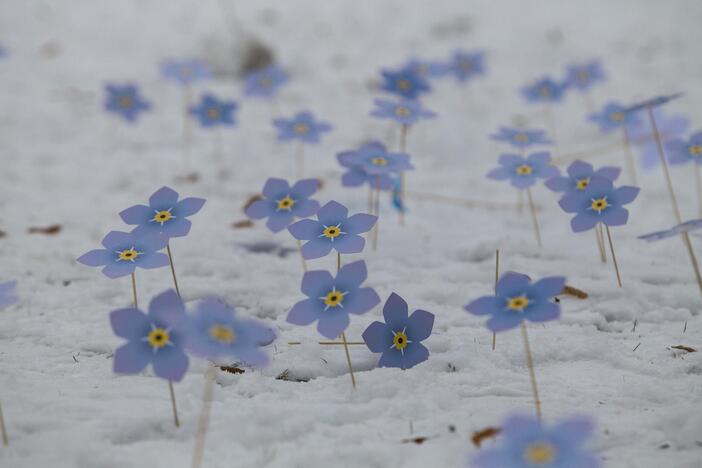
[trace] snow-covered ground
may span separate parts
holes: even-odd
[[[441,117],[413,128],[408,142],[417,170],[408,176],[408,190],[516,205],[517,196],[509,186],[484,178],[503,148],[486,135],[522,114],[535,126],[544,126],[540,112],[524,104],[516,89],[544,73],[562,76],[565,64],[600,57],[610,79],[593,91],[598,105],[613,97],[625,102],[678,90],[688,93],[666,109],[689,116],[694,130],[702,120],[701,78],[702,2],[691,1],[460,1],[384,0],[235,2],[237,32],[226,29],[219,1],[83,0],[64,2],[6,0],[0,7],[0,42],[9,52],[0,62],[0,217],[0,280],[17,279],[21,303],[0,312],[0,395],[11,444],[0,448],[0,467],[188,467],[200,408],[206,363],[194,359],[186,379],[175,387],[183,427],[172,426],[166,383],[152,375],[115,376],[110,355],[121,342],[111,331],[107,313],[131,303],[130,279],[111,280],[74,261],[112,229],[127,230],[116,214],[167,184],[184,195],[208,198],[189,236],[172,242],[182,292],[187,302],[215,293],[244,313],[263,319],[279,333],[269,369],[219,377],[205,454],[205,467],[459,467],[475,452],[469,435],[516,411],[533,412],[523,349],[517,330],[499,335],[495,352],[483,321],[462,311],[463,304],[492,290],[495,248],[501,249],[502,268],[538,276],[560,274],[591,295],[587,300],[564,299],[562,320],[529,328],[546,420],[576,413],[593,417],[598,425],[591,446],[610,468],[702,467],[702,353],[672,352],[672,344],[702,348],[702,301],[681,243],[675,239],[647,245],[635,236],[675,224],[659,168],[645,174],[627,226],[613,230],[624,283],[619,290],[611,266],[600,264],[593,233],[574,235],[553,194],[540,185],[535,191],[544,241],[543,251],[535,248],[529,217],[511,208],[470,208],[410,197],[406,227],[400,227],[387,199],[382,200],[379,251],[365,250],[369,280],[384,301],[394,290],[411,305],[437,314],[428,361],[408,371],[375,368],[378,356],[359,346],[351,351],[360,387],[352,391],[342,350],[318,346],[315,327],[293,327],[284,321],[289,308],[302,297],[300,257],[247,251],[248,244],[262,241],[293,249],[296,243],[286,232],[274,236],[263,227],[232,229],[232,223],[245,219],[241,207],[269,176],[294,177],[294,145],[277,144],[269,118],[307,108],[336,125],[333,133],[307,152],[308,173],[326,182],[317,199],[342,201],[354,211],[366,210],[366,191],[342,188],[335,153],[372,138],[386,139],[389,126],[368,116],[374,94],[369,85],[381,66],[397,66],[410,57],[445,58],[456,48],[485,49],[489,74],[463,88],[450,79],[438,82],[424,103]],[[162,58],[196,56],[217,60],[228,46],[237,51],[244,34],[254,34],[272,47],[293,80],[274,104],[253,99],[240,99],[239,126],[222,134],[223,152],[217,153],[213,134],[197,130],[192,160],[185,161],[181,149],[180,90],[159,78],[157,65]],[[612,143],[584,120],[586,102],[573,93],[555,110],[558,141],[556,156]],[[155,109],[130,127],[103,112],[103,82],[137,81]],[[172,285],[167,268],[137,273],[141,303]],[[697,216],[692,173],[684,169],[672,173],[685,219]],[[227,78],[197,87],[239,99],[242,82]],[[346,336],[357,341],[367,325],[381,316],[379,307],[353,320]],[[28,227],[62,224],[59,235],[26,234]],[[621,150],[591,158],[594,164],[622,164]],[[312,379],[304,384],[273,378],[287,369],[291,377]],[[334,268],[332,256],[311,263],[314,268]],[[202,177],[194,184],[181,177],[195,167]],[[422,445],[401,442],[414,435],[431,437]]]

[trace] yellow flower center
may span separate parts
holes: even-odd
[[[221,114],[219,109],[216,107],[209,107],[206,112],[206,116],[210,119],[214,120],[219,119]]]
[[[277,207],[278,211],[285,210],[291,210],[294,204],[295,204],[295,200],[293,200],[289,195],[277,201]]]
[[[405,117],[409,115],[410,115],[411,111],[407,108],[403,106],[398,106],[395,110],[394,112],[396,116],[401,117]]]
[[[544,465],[551,464],[555,459],[556,452],[554,447],[550,444],[545,442],[537,442],[528,446],[524,452],[523,456],[524,460],[533,465]]]
[[[295,133],[300,134],[304,134],[308,133],[309,129],[308,125],[303,123],[299,123],[295,125],[293,129]]]
[[[378,157],[374,157],[371,161],[372,164],[378,166],[386,166],[388,165],[388,161],[385,157],[379,156]]]
[[[623,121],[625,117],[625,115],[624,113],[620,111],[615,111],[617,112],[613,112],[610,116],[610,118],[612,121],[619,122]]]
[[[219,342],[223,344],[229,344],[233,343],[236,339],[236,334],[232,328],[221,324],[211,326],[209,330],[210,337]]]
[[[326,311],[329,307],[334,308],[338,306],[343,307],[342,303],[344,299],[345,293],[340,292],[333,288],[330,292],[326,294],[323,298],[325,306]]]
[[[529,136],[523,133],[519,133],[514,136],[514,140],[517,142],[524,143],[529,141]]]
[[[460,66],[461,70],[466,72],[471,70],[473,68],[473,64],[472,61],[468,60],[463,60],[462,62],[461,60]]]
[[[332,239],[333,239],[341,235],[342,233],[340,226],[341,225],[336,225],[338,226],[333,226],[325,227],[324,232],[323,230],[322,236]]]
[[[393,346],[397,349],[401,350],[402,351],[407,347],[408,343],[408,338],[406,334],[403,329],[403,331],[399,331],[395,333],[393,340]]]
[[[122,108],[128,108],[132,107],[133,101],[131,97],[129,96],[121,96],[118,100],[118,105]]]
[[[587,82],[590,78],[590,74],[586,71],[579,71],[577,74],[577,79],[581,82]]]
[[[510,310],[522,312],[529,304],[529,300],[526,296],[518,296],[508,299],[507,304],[507,308]]]
[[[271,78],[265,77],[260,80],[259,83],[261,87],[266,88],[270,87],[272,85],[272,81]]]
[[[153,328],[147,336],[147,341],[149,345],[153,348],[158,349],[165,347],[170,341],[170,337],[169,333],[166,329],[160,328]]]
[[[691,145],[688,150],[690,154],[694,156],[700,156],[698,155],[702,154],[702,145],[700,145],[694,144],[696,145]]]
[[[533,168],[527,164],[523,164],[523,165],[517,167],[516,172],[518,175],[522,176],[529,175],[533,172]]]
[[[546,98],[550,97],[552,93],[551,89],[547,86],[542,86],[539,90],[539,96],[545,98]]]
[[[584,178],[586,179],[581,179],[577,180],[576,184],[576,188],[579,190],[583,190],[584,189],[589,185],[590,179],[591,178]]]
[[[171,214],[170,210],[166,210],[156,211],[154,216],[151,221],[160,223],[163,226],[164,223],[168,221],[172,218],[175,217]]]
[[[609,205],[605,197],[597,199],[593,199],[591,203],[591,209],[598,212],[598,214],[605,210]]]
[[[410,89],[411,87],[411,82],[405,79],[400,79],[399,81],[398,79],[397,85],[399,89],[405,91]]]
[[[144,252],[139,252],[132,247],[121,251],[117,251],[118,257],[118,261],[129,261],[133,262],[137,257]]]

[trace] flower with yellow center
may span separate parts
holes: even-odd
[[[234,330],[230,327],[225,325],[217,324],[209,327],[209,334],[212,339],[222,344],[229,344],[233,343],[236,339],[236,334]]]
[[[134,262],[137,257],[144,253],[137,251],[133,246],[128,249],[126,249],[119,251],[115,251],[118,255],[118,261],[129,261]]]
[[[411,84],[409,80],[404,79],[400,79],[399,81],[398,79],[397,85],[400,90],[406,91],[410,89],[411,88]]]
[[[273,83],[272,84],[272,79],[268,77],[264,77],[259,81],[259,85],[263,88],[269,88]]]
[[[522,296],[517,296],[509,298],[506,305],[507,309],[512,311],[523,312],[528,306],[530,302],[528,298],[524,295],[520,295]]]
[[[607,199],[607,197],[601,197],[603,198],[593,199],[591,200],[591,204],[590,209],[596,211],[598,214],[605,210],[609,205]]]
[[[610,114],[610,119],[615,122],[621,122],[624,120],[625,116],[625,114],[621,111],[617,111]]]
[[[473,68],[473,62],[469,60],[462,60],[459,66],[462,71],[467,72],[472,70]]]
[[[309,132],[309,127],[307,124],[303,123],[299,123],[295,125],[294,125],[293,129],[295,133],[300,134],[305,134]]]
[[[533,168],[527,164],[522,164],[516,168],[516,171],[517,175],[522,176],[530,175],[533,171]]]
[[[577,73],[577,77],[578,81],[584,83],[590,80],[590,76],[589,72],[582,70],[578,72]]]
[[[337,237],[344,233],[341,229],[340,224],[337,225],[325,226],[324,225],[325,229],[319,237],[326,237],[332,240],[332,241]]]
[[[394,335],[393,340],[393,347],[401,351],[402,354],[404,354],[404,350],[410,342],[406,334],[406,327],[401,331],[393,332]]]
[[[583,178],[585,179],[581,179],[577,180],[576,184],[576,188],[579,190],[583,190],[588,186],[590,182],[590,178]]]
[[[371,163],[374,165],[379,166],[387,166],[389,162],[386,158],[381,156],[378,156],[371,159]]]
[[[279,200],[277,200],[277,211],[290,211],[294,205],[296,201],[289,196],[291,195],[287,195],[287,196]]]
[[[689,155],[690,154],[694,156],[698,156],[702,154],[702,145],[696,144],[692,145],[688,148]]]
[[[326,311],[330,308],[343,307],[343,301],[345,296],[349,292],[342,292],[337,290],[333,286],[332,291],[328,292],[325,296],[319,298],[324,301],[325,307],[324,311]]]
[[[394,112],[396,116],[401,117],[406,117],[410,115],[411,111],[407,108],[403,106],[400,106],[396,107]]]
[[[152,329],[144,340],[153,348],[154,352],[170,344],[170,335],[168,330],[162,328],[156,327],[152,324]]]
[[[171,214],[172,207],[167,210],[155,210],[154,217],[149,222],[156,222],[163,226],[165,222],[169,221],[171,219],[176,217]]]
[[[545,442],[536,442],[531,444],[524,450],[523,457],[524,460],[531,465],[539,466],[540,465],[548,465],[554,462],[556,455],[556,451],[552,444]]]
[[[206,115],[209,119],[214,120],[220,119],[221,113],[218,107],[209,107],[206,111]]]
[[[122,108],[126,109],[132,107],[133,103],[132,97],[128,96],[121,96],[118,100],[118,105]]]
[[[518,133],[513,136],[514,141],[521,143],[525,143],[529,141],[529,138],[527,134],[523,133]]]
[[[539,96],[543,98],[549,98],[552,94],[552,92],[550,88],[546,86],[544,86],[539,89]]]

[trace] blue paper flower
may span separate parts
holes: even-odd
[[[528,102],[539,103],[551,103],[560,101],[564,95],[565,89],[564,85],[553,80],[551,78],[545,77],[526,87],[522,88],[522,94]]]
[[[194,354],[210,360],[216,360],[222,358],[234,358],[242,361],[250,366],[261,367],[268,363],[268,356],[259,347],[270,340],[270,329],[253,320],[239,318],[235,313],[234,309],[218,299],[208,298],[199,302],[193,316],[188,320],[187,327],[186,348]]]
[[[604,81],[606,78],[599,61],[595,60],[587,63],[571,65],[567,67],[565,86],[574,88],[583,91],[587,91],[597,82]]]
[[[375,117],[388,119],[392,119],[403,125],[413,125],[421,119],[431,118],[436,117],[436,114],[426,109],[417,101],[402,99],[398,101],[393,101],[382,99],[375,99],[374,103],[377,107],[369,114]]]
[[[328,123],[316,120],[314,116],[308,111],[298,112],[292,119],[279,118],[273,119],[273,124],[278,130],[278,140],[285,141],[297,140],[307,143],[318,143],[323,133],[331,131],[333,127]]]
[[[640,236],[638,238],[650,242],[672,237],[676,236],[684,232],[691,232],[702,228],[702,219],[694,219],[679,224],[667,230],[658,231]]]
[[[196,59],[190,59],[188,60],[166,60],[161,65],[161,73],[164,78],[168,80],[184,86],[187,86],[199,81],[207,80],[212,78],[212,73],[208,65],[203,61]]]
[[[106,97],[104,104],[105,109],[122,117],[129,122],[135,122],[140,113],[150,109],[151,107],[150,103],[143,99],[140,95],[137,85],[131,84],[121,85],[109,85],[105,85]]]
[[[450,71],[461,83],[465,83],[475,76],[484,75],[484,52],[473,52],[457,51],[454,54],[450,62]]]
[[[499,158],[500,167],[494,169],[487,174],[487,177],[496,180],[510,180],[511,185],[519,189],[525,189],[535,184],[538,179],[546,179],[558,175],[558,169],[551,165],[551,155],[547,152],[539,152],[530,154],[526,157],[514,154],[502,154]]]
[[[641,124],[641,120],[636,113],[626,112],[625,107],[617,102],[608,102],[599,113],[595,113],[588,116],[588,119],[593,122],[598,124],[601,131],[605,133],[608,133],[614,130],[626,127],[634,127]]]
[[[629,128],[629,134],[630,140],[639,146],[642,167],[646,169],[651,169],[660,163],[660,159],[657,146],[652,128],[650,124],[645,124],[640,126]],[[684,138],[689,127],[689,120],[681,114],[669,115],[664,113],[662,109],[654,108],[653,112],[660,137],[663,144],[671,140]]]
[[[363,332],[362,336],[370,351],[374,353],[382,353],[379,363],[379,367],[395,367],[403,369],[408,369],[428,359],[430,351],[420,342],[427,339],[431,334],[435,315],[423,310],[416,310],[408,317],[408,305],[405,300],[395,293],[391,293],[383,308],[384,323],[375,321]]]
[[[408,99],[416,99],[420,95],[431,90],[429,83],[425,78],[410,68],[404,68],[396,71],[386,70],[381,71],[383,81],[380,86],[381,90],[389,92]]]
[[[115,278],[129,275],[135,271],[136,267],[147,269],[157,268],[169,265],[169,260],[168,256],[158,251],[166,247],[167,237],[157,234],[138,236],[134,234],[116,231],[111,231],[102,240],[103,249],[91,250],[77,259],[78,262],[91,267],[104,266],[101,272],[110,278]]]
[[[410,162],[410,155],[403,153],[396,153],[388,152],[384,145],[376,142],[365,145],[355,151],[339,153],[344,156],[337,156],[340,162],[347,167],[360,167],[370,177],[376,177],[391,174],[398,174],[401,172],[414,169]]]
[[[266,225],[272,232],[276,233],[286,228],[297,218],[306,218],[316,214],[320,206],[318,201],[309,199],[317,190],[319,185],[318,179],[306,179],[298,181],[291,188],[287,180],[276,178],[269,178],[263,188],[263,199],[256,200],[246,210],[246,215],[253,219],[259,219],[268,218]]]
[[[570,192],[563,196],[558,204],[568,213],[576,213],[575,217],[571,219],[571,227],[574,232],[579,232],[591,229],[601,222],[608,226],[624,225],[628,220],[629,211],[622,206],[635,200],[640,190],[638,187],[626,186],[615,188],[611,180],[601,177],[592,177],[584,190]]]
[[[344,167],[348,169],[342,176],[342,186],[356,187],[368,183],[373,189],[387,190],[392,189],[396,182],[396,177],[389,173],[383,174],[369,174],[362,166],[363,155],[372,154],[386,154],[387,150],[382,143],[375,141],[363,145],[359,149],[346,151],[337,154],[337,161]]]
[[[490,136],[493,140],[506,142],[515,147],[522,148],[527,148],[531,146],[544,145],[551,145],[553,142],[547,138],[545,132],[541,130],[536,130],[516,129],[504,127],[500,127],[499,132]]]
[[[637,112],[644,109],[648,107],[657,107],[665,104],[671,101],[683,96],[683,93],[675,93],[675,94],[659,96],[642,101],[629,106],[624,110],[627,112]]]
[[[302,246],[302,254],[305,259],[312,259],[324,257],[333,249],[342,254],[348,254],[361,252],[365,245],[365,239],[359,235],[370,230],[378,220],[377,216],[361,213],[355,214],[349,217],[347,208],[336,201],[330,201],[319,209],[317,213],[318,221],[307,219],[301,220],[289,226],[288,230],[296,239],[309,241]]]
[[[114,372],[124,374],[134,374],[142,371],[148,364],[152,364],[156,375],[164,379],[177,382],[181,380],[187,370],[189,361],[184,351],[185,334],[182,328],[186,316],[184,304],[175,291],[169,290],[153,298],[150,303],[148,315],[136,308],[119,309],[111,312],[110,317],[112,328],[116,335],[126,339],[127,343],[117,349],[114,354]]]
[[[481,468],[597,468],[601,466],[599,460],[583,447],[593,432],[593,425],[589,419],[581,418],[569,418],[549,427],[532,417],[518,415],[509,417],[501,426],[500,442],[498,447],[482,449],[472,460],[472,467]]]
[[[285,71],[277,65],[273,64],[262,69],[254,71],[248,74],[245,79],[245,86],[244,93],[248,96],[253,96],[270,97],[274,96],[281,87],[289,81],[289,78]]]
[[[201,98],[199,104],[192,106],[189,110],[190,114],[194,116],[199,122],[202,127],[209,128],[219,126],[235,126],[235,112],[239,105],[234,101],[219,100],[214,96],[210,94],[204,94]]]
[[[606,166],[595,171],[592,165],[586,162],[579,160],[575,160],[567,169],[567,176],[557,176],[549,179],[544,183],[548,188],[555,192],[561,192],[582,191],[588,186],[592,177],[602,177],[614,182],[619,176],[621,172],[621,168]]]
[[[179,194],[169,187],[164,186],[155,192],[149,199],[149,205],[135,205],[126,209],[119,213],[120,216],[125,223],[131,225],[138,225],[132,231],[135,236],[141,236],[156,233],[164,235],[166,238],[186,236],[190,230],[192,222],[186,218],[199,212],[206,200],[201,198],[190,197],[178,201]]]
[[[542,322],[557,319],[560,315],[560,306],[550,300],[563,292],[565,284],[565,278],[559,276],[547,277],[532,283],[527,275],[513,272],[509,272],[502,275],[495,286],[495,295],[483,296],[466,305],[464,309],[475,315],[491,315],[490,319],[486,323],[487,328],[494,332],[499,332],[519,326],[524,319],[533,322]]]
[[[18,302],[18,298],[15,293],[16,281],[8,281],[6,282],[0,283],[0,308],[3,308],[9,306]]]
[[[402,69],[408,69],[420,76],[428,79],[445,77],[451,70],[449,64],[436,61],[430,61],[415,59],[410,59]]]
[[[369,311],[379,303],[380,299],[376,292],[370,287],[360,287],[367,278],[367,271],[365,262],[361,260],[343,266],[334,278],[328,271],[319,270],[306,272],[303,277],[301,290],[308,298],[296,303],[290,311],[287,317],[288,322],[296,325],[307,326],[317,321],[317,329],[320,334],[330,339],[335,339],[347,328],[350,322],[349,314],[360,315]]]
[[[700,165],[702,165],[702,131],[693,134],[689,139],[675,139],[666,143],[667,153],[671,164],[684,164],[690,162]]]

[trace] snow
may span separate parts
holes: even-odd
[[[659,167],[641,176],[642,194],[632,206],[629,225],[612,230],[625,288],[618,289],[611,264],[600,264],[593,233],[573,234],[553,195],[541,185],[534,190],[544,242],[543,250],[536,249],[527,212],[517,215],[514,190],[484,177],[504,148],[486,136],[521,115],[535,126],[546,126],[542,112],[524,104],[516,89],[543,74],[562,75],[565,64],[600,57],[610,78],[592,94],[598,105],[614,98],[626,102],[679,90],[688,93],[666,109],[699,119],[702,99],[693,89],[702,76],[698,53],[702,4],[695,0],[668,2],[433,1],[408,0],[315,2],[311,0],[235,2],[236,18],[225,18],[217,0],[72,1],[70,5],[30,0],[4,4],[0,13],[0,41],[9,55],[0,61],[0,209],[1,217],[0,280],[17,279],[21,303],[0,312],[0,395],[11,444],[0,449],[0,467],[59,467],[188,466],[201,405],[206,363],[193,359],[186,379],[175,387],[183,427],[173,428],[166,383],[151,375],[115,376],[110,356],[121,341],[112,334],[106,314],[131,302],[129,278],[112,281],[74,261],[112,229],[125,229],[116,213],[145,199],[162,184],[208,200],[188,237],[171,243],[181,289],[187,301],[214,294],[274,327],[279,335],[270,368],[238,375],[219,374],[205,454],[205,467],[463,467],[472,453],[471,432],[500,423],[512,411],[533,412],[528,375],[518,330],[499,335],[495,352],[481,319],[464,313],[461,305],[492,290],[495,248],[501,249],[502,268],[539,276],[560,274],[591,296],[586,300],[564,298],[562,320],[528,328],[545,415],[549,422],[574,413],[591,415],[598,426],[591,445],[609,468],[702,467],[702,353],[673,352],[669,346],[682,344],[701,349],[701,299],[684,249],[676,238],[647,245],[635,236],[675,224]],[[319,200],[337,199],[355,211],[365,211],[367,191],[342,188],[334,153],[389,134],[387,123],[371,119],[372,81],[381,66],[397,66],[410,57],[444,58],[456,48],[486,49],[489,74],[462,88],[451,80],[437,82],[424,104],[441,116],[411,130],[408,143],[417,170],[407,176],[408,190],[501,204],[495,208],[457,206],[410,197],[406,226],[400,227],[386,197],[381,202],[380,249],[343,259],[366,259],[371,284],[384,300],[395,290],[411,305],[437,314],[434,333],[426,342],[431,359],[409,371],[374,368],[378,358],[362,346],[351,349],[359,389],[352,391],[342,348],[318,346],[315,327],[294,327],[284,322],[288,310],[300,298],[301,265],[297,254],[252,253],[243,246],[260,241],[294,250],[294,240],[284,233],[273,236],[262,224],[250,229],[232,229],[231,223],[245,219],[241,207],[269,176],[294,177],[294,145],[276,144],[270,118],[307,108],[335,125],[334,133],[306,152],[308,173],[325,181]],[[237,128],[221,133],[221,152],[212,133],[196,130],[192,157],[181,154],[180,90],[160,80],[157,64],[165,57],[203,56],[231,68],[222,58],[242,47],[244,34],[253,34],[272,46],[294,79],[274,104],[243,99]],[[618,137],[603,137],[584,118],[587,108],[582,97],[572,93],[555,111],[558,156],[615,143]],[[130,127],[102,112],[103,82],[137,81],[155,110]],[[672,172],[685,220],[698,215],[692,174],[684,168]],[[141,304],[171,285],[169,270],[163,269],[137,273]],[[242,82],[224,78],[196,88],[239,99]],[[353,320],[346,336],[357,341],[367,325],[380,317],[380,307]],[[592,157],[594,164],[624,165],[621,150]],[[29,226],[63,225],[59,235],[25,234]],[[312,379],[297,383],[273,378],[287,369],[291,377]],[[310,263],[315,268],[334,268],[330,257]],[[196,168],[200,181],[190,184],[181,177]],[[401,441],[414,435],[431,437],[421,445]]]

